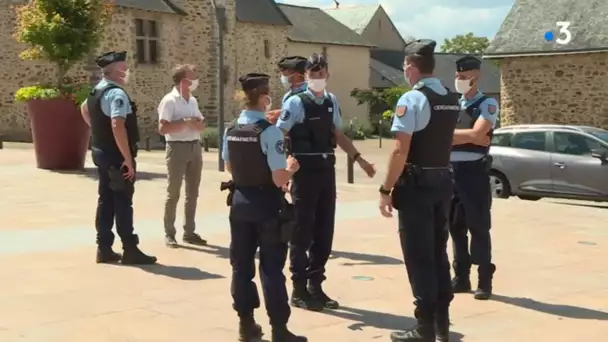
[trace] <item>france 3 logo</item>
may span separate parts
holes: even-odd
[[[572,38],[572,33],[570,30],[571,22],[567,21],[557,21],[556,24],[556,30],[548,31],[544,33],[544,37],[546,42],[552,43],[554,42],[560,45],[565,45],[571,42]]]

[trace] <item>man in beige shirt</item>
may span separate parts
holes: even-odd
[[[179,65],[173,69],[172,77],[175,87],[161,101],[158,108],[159,118],[159,133],[164,135],[166,142],[166,155],[168,186],[164,214],[165,243],[168,247],[177,248],[178,244],[175,238],[176,232],[175,225],[177,204],[179,199],[182,183],[185,179],[185,213],[183,242],[204,246],[207,242],[195,233],[195,217],[203,164],[202,153],[200,142],[200,133],[204,128],[204,118],[199,108],[198,103],[192,93],[199,85],[192,65]]]

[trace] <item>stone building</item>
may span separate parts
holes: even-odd
[[[608,129],[608,20],[608,2],[601,0],[556,4],[548,0],[516,1],[486,52],[484,58],[499,61],[501,73],[501,124],[554,123],[589,125]],[[559,21],[569,22],[569,27],[564,27],[560,30]]]
[[[356,119],[356,123],[363,126],[369,126],[368,109],[367,105],[358,105],[356,100],[350,96],[350,92],[355,88],[365,89],[369,87],[370,48],[374,45],[322,10],[318,8],[279,4],[279,8],[283,11],[292,24],[288,32],[288,55],[294,55],[309,56],[314,53],[324,54],[329,62],[330,78],[328,82],[328,90],[335,94],[339,101],[345,123]]]
[[[196,65],[201,84],[195,93],[198,98],[204,114],[214,122],[217,115],[220,84],[218,69],[218,28],[212,0],[115,0],[116,7],[111,23],[101,45],[94,55],[111,50],[127,50],[132,74],[131,81],[127,88],[140,110],[140,123],[143,135],[157,136],[157,106],[162,96],[172,88],[170,69],[178,63],[191,63]],[[238,111],[239,104],[233,101],[239,74],[254,71],[276,74],[276,62],[287,53],[286,32],[290,24],[273,0],[228,0],[226,12],[225,45],[225,79],[222,87],[225,93],[225,119],[230,120]],[[21,61],[18,55],[25,47],[15,42],[11,34],[16,24],[13,6],[26,0],[0,0],[0,18],[3,26],[0,35],[0,47],[4,52],[2,57],[0,92],[0,132],[8,140],[30,141],[29,121],[23,104],[14,102],[14,92],[21,87],[38,83],[45,84],[53,82],[55,72],[51,65],[41,62]],[[93,62],[76,65],[69,74],[70,79],[77,82],[86,82],[99,71]],[[277,103],[282,90],[278,81],[274,82],[273,95]]]
[[[360,5],[347,7],[338,5],[334,8],[324,9],[324,11],[368,41],[373,43],[376,48],[399,51],[403,50],[407,42],[414,40],[411,36],[402,37],[388,14],[381,5]]]
[[[273,76],[270,83],[274,107],[278,108],[285,90],[280,83],[277,62],[288,54],[287,43],[287,33],[292,24],[273,0],[236,0],[236,15],[237,19],[235,32],[236,36],[235,54],[232,56],[233,60],[230,64],[234,65],[231,81],[236,88],[241,87],[237,80],[241,75],[251,72],[265,73]]]

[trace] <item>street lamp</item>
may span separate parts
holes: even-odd
[[[219,90],[218,99],[219,103],[218,118],[219,141],[218,156],[218,170],[222,172],[224,171],[224,161],[222,157],[224,132],[225,114],[224,102],[225,92],[224,86],[226,79],[225,75],[224,56],[224,35],[226,27],[226,6],[227,0],[212,0],[215,11],[216,21],[217,19],[218,41],[218,61],[218,78]]]

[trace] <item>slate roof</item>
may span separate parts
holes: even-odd
[[[599,51],[608,51],[608,0],[517,0],[511,9],[495,37],[484,54],[484,58],[495,58],[515,56],[557,54]],[[552,31],[556,38],[561,37],[556,22],[565,21],[572,23],[569,29],[573,35],[570,43],[562,45],[556,43],[554,38],[553,43],[545,40],[545,32]]]
[[[280,9],[274,0],[236,0],[236,16],[238,21],[270,25],[289,26],[292,24]]]
[[[186,15],[186,12],[173,3],[169,0],[115,0],[115,5],[125,7],[150,11],[157,12],[170,13],[175,14]]]
[[[386,81],[394,83],[388,87],[405,84],[402,67],[405,56],[404,52],[399,51],[381,50],[372,50],[371,54],[372,58],[371,68],[373,73],[382,75],[384,79],[377,80],[374,84],[375,76],[371,76],[371,87],[376,88],[386,87]],[[436,61],[435,74],[442,82],[442,83],[452,91],[455,91],[454,87],[455,61],[467,54],[436,53],[435,56]],[[479,88],[484,92],[490,94],[495,94],[500,93],[500,69],[491,61],[482,61],[482,75],[480,81]]]
[[[324,11],[343,24],[359,34],[363,32],[368,25],[378,9],[379,9],[380,5],[359,5],[361,6],[344,7],[338,8],[324,9]]]
[[[288,32],[288,39],[295,42],[342,45],[371,47],[374,45],[369,42],[322,10],[318,8],[281,4],[277,4],[292,24]]]

